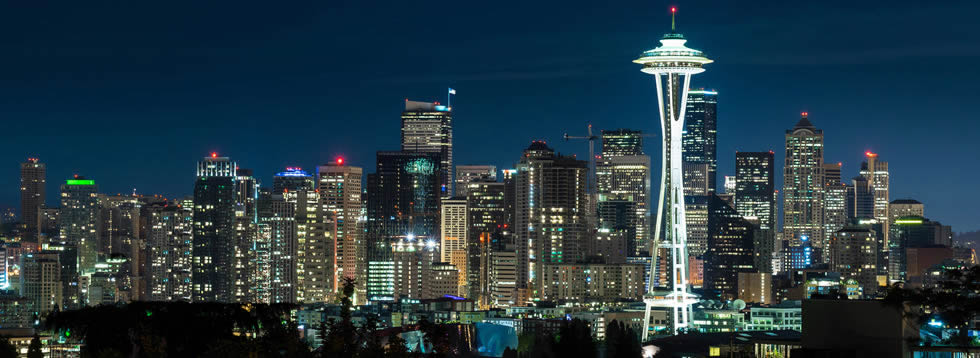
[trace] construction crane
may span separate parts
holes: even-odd
[[[596,140],[601,140],[600,136],[593,133],[591,123],[587,127],[587,136],[571,136],[566,132],[563,137],[565,141],[572,140],[579,140],[581,139],[588,140],[589,144],[589,168],[587,188],[590,195],[594,195],[597,194],[597,179],[596,174],[597,166],[596,161],[599,157],[596,153],[594,145]],[[636,136],[641,137],[655,137],[655,135],[643,133],[637,133]]]
[[[587,136],[571,136],[566,132],[563,137],[565,141],[573,139],[584,139],[589,141],[589,155],[587,185],[588,194],[591,196],[596,194],[596,157],[594,143],[599,137],[593,134],[592,125],[588,123],[587,132]]]

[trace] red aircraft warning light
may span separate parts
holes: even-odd
[[[343,165],[344,161],[345,160],[341,157],[337,157],[336,160],[336,164],[339,165]]]

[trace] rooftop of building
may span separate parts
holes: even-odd
[[[922,204],[922,203],[916,200],[912,199],[908,198],[910,199],[899,199],[894,200],[889,204]]]

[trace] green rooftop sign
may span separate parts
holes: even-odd
[[[67,186],[68,185],[94,185],[94,180],[71,179],[70,179],[66,181]]]

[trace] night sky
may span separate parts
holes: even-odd
[[[213,151],[232,158],[270,184],[273,173],[288,165],[311,169],[342,154],[350,163],[374,171],[374,151],[399,148],[399,116],[405,99],[445,102],[447,86],[459,91],[454,99],[456,164],[492,164],[510,168],[531,139],[543,139],[563,153],[587,153],[585,142],[561,142],[562,133],[582,134],[589,122],[597,128],[637,128],[660,135],[653,80],[630,61],[654,46],[670,26],[669,6],[678,5],[677,29],[715,61],[692,85],[719,90],[719,177],[734,173],[734,151],[774,151],[781,170],[784,135],[807,110],[813,123],[825,131],[826,162],[843,162],[844,178],[856,176],[865,151],[872,150],[891,165],[891,199],[911,197],[926,203],[926,216],[961,231],[980,230],[976,177],[980,176],[975,108],[978,102],[980,35],[976,19],[980,2],[891,1],[864,5],[844,2],[624,1],[458,1],[190,2],[88,2],[8,1],[0,6],[0,113],[3,127],[0,180],[0,207],[19,207],[18,162],[35,155],[48,165],[48,203],[57,206],[59,184],[75,172],[96,180],[102,193],[137,192],[178,197],[192,193],[195,161]],[[659,169],[660,143],[652,137],[646,150]]]

